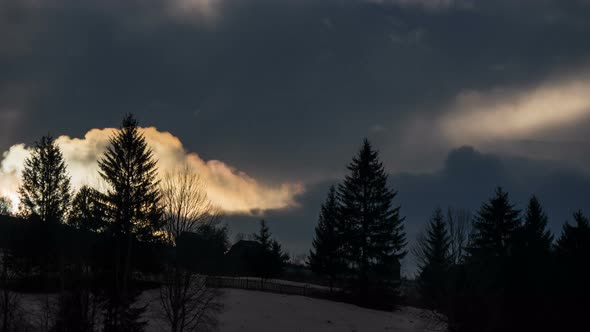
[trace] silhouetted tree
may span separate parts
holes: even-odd
[[[590,295],[590,264],[590,223],[588,219],[581,211],[576,211],[573,216],[575,224],[564,223],[561,235],[557,241],[556,248],[556,257],[558,261],[553,272],[557,275],[555,289],[556,296],[553,300],[554,305],[553,310],[555,311],[554,326],[564,331],[574,331],[587,324],[587,314],[590,309],[588,302]]]
[[[475,325],[471,329],[486,331],[508,331],[512,327],[508,319],[511,314],[509,309],[510,299],[510,293],[509,288],[511,284],[512,272],[516,235],[520,227],[520,221],[519,212],[509,200],[508,193],[504,192],[501,188],[497,188],[494,196],[482,205],[476,216],[470,245],[468,249],[469,256],[467,260],[469,267],[468,281],[472,283],[469,290],[472,303],[467,303],[470,312],[463,317]]]
[[[327,199],[321,207],[318,224],[315,229],[315,236],[312,243],[313,248],[310,251],[308,262],[309,267],[316,273],[328,276],[330,288],[332,290],[333,284],[338,278],[345,271],[346,267],[342,251],[343,241],[342,226],[338,224],[342,219],[338,218],[338,213],[339,209],[337,200],[335,187],[331,186],[328,193]]]
[[[0,196],[0,215],[11,215],[12,213],[12,203],[8,198],[4,196]]]
[[[446,302],[448,275],[453,262],[453,258],[450,251],[451,241],[445,220],[444,220],[442,211],[439,207],[434,213],[426,228],[425,232],[420,235],[417,242],[418,246],[415,252],[418,264],[418,283],[422,299],[427,306],[442,312],[443,306],[443,302]]]
[[[181,266],[195,273],[210,275],[215,275],[223,272],[224,267],[225,253],[229,250],[228,229],[226,225],[221,226],[214,224],[202,224],[193,232],[186,232],[181,234],[176,241],[176,247],[174,248]]]
[[[143,308],[131,308],[134,295],[129,287],[132,265],[132,245],[135,239],[142,241],[153,241],[158,239],[158,232],[162,227],[161,211],[159,203],[160,195],[158,188],[156,159],[154,160],[152,151],[148,146],[144,136],[140,133],[137,121],[131,114],[124,119],[120,130],[111,137],[109,146],[99,163],[100,174],[109,186],[105,199],[107,206],[106,210],[109,221],[108,229],[116,238],[117,246],[114,270],[114,296],[110,296],[109,303],[105,317],[105,331],[138,331],[143,329],[143,324],[137,321]]]
[[[21,177],[21,185],[19,189],[20,199],[19,211],[22,216],[33,221],[41,221],[39,225],[35,224],[36,232],[43,234],[41,241],[30,245],[35,247],[36,255],[39,261],[42,282],[46,292],[51,284],[49,276],[49,272],[54,262],[57,262],[59,272],[60,290],[60,299],[65,295],[65,266],[63,246],[63,231],[59,224],[64,222],[70,206],[70,179],[67,173],[66,165],[62,153],[52,137],[44,136],[36,143],[30,155],[25,161]]]
[[[406,254],[404,248],[406,244],[403,223],[404,218],[400,217],[399,207],[393,207],[393,201],[397,193],[388,188],[387,181],[387,175],[377,153],[366,138],[361,148],[348,167],[349,173],[342,184],[338,188],[338,198],[341,203],[339,215],[342,220],[344,227],[345,255],[343,255],[354,274],[353,281],[356,285],[361,301],[365,302],[369,300],[368,294],[371,288],[380,288],[372,298],[384,295],[396,295],[399,277],[399,262]]]
[[[67,275],[68,283],[66,292],[60,296],[57,311],[57,317],[54,328],[55,331],[95,331],[98,313],[100,309],[100,301],[98,289],[93,284],[100,280],[101,266],[97,265],[92,266],[91,251],[99,240],[98,233],[104,231],[106,224],[106,208],[103,194],[94,189],[83,185],[74,196],[67,222],[72,228],[67,229],[66,236],[64,243],[72,252],[68,254],[69,266]],[[100,256],[108,256],[107,252],[100,251]]]
[[[189,271],[184,269],[174,269],[168,270],[164,273],[164,283],[160,289],[160,304],[163,311],[163,317],[171,332],[200,331],[215,331],[218,323],[217,315],[223,307],[222,303],[219,301],[220,295],[220,289],[206,287],[206,277]]]
[[[47,222],[57,223],[64,221],[70,202],[70,179],[67,173],[66,165],[61,152],[59,148],[52,137],[48,136],[43,136],[40,141],[36,142],[31,154],[25,161],[22,176],[21,185],[19,189],[20,201],[19,209],[21,214],[27,218],[32,218]]]
[[[167,173],[160,184],[160,189],[162,194],[161,203],[165,224],[166,240],[173,245],[178,237],[184,232],[195,232],[202,224],[214,224],[221,218],[221,212],[209,199],[206,192],[204,184],[200,179],[199,175],[186,165],[171,173]]]
[[[210,223],[199,224],[195,232],[185,232],[176,238],[176,247],[171,249],[174,256],[166,266],[163,276],[165,281],[160,289],[160,304],[163,310],[165,320],[169,326],[171,331],[177,332],[184,331],[205,331],[214,330],[217,324],[216,316],[222,307],[219,300],[221,294],[218,289],[208,287],[206,281],[206,275],[221,272],[222,264],[228,246],[227,227],[218,227]]]
[[[503,258],[507,257],[513,248],[514,239],[520,225],[520,213],[509,200],[508,193],[503,191],[501,188],[497,188],[495,196],[481,206],[476,217],[473,227],[474,231],[471,244],[468,250],[472,260],[484,260],[490,258]]]
[[[518,229],[515,236],[514,249],[509,260],[510,274],[508,278],[507,292],[510,298],[505,307],[508,316],[506,320],[510,321],[510,329],[514,331],[520,331],[529,329],[537,331],[543,331],[547,325],[547,319],[538,319],[539,315],[547,318],[551,313],[551,302],[549,298],[549,290],[554,282],[551,277],[552,271],[551,249],[553,238],[551,232],[547,229],[548,219],[540,203],[536,197],[532,196],[529,201],[523,223]]]
[[[520,249],[526,251],[525,255],[529,256],[532,255],[549,255],[550,253],[553,240],[553,236],[547,228],[548,220],[544,211],[536,196],[532,196],[527,207],[526,213],[523,224],[519,233]]]
[[[560,237],[557,242],[556,248],[557,254],[562,257],[581,258],[588,254],[588,250],[590,250],[590,224],[588,219],[580,210],[574,213],[575,226],[568,223],[565,223]]]
[[[577,289],[578,292],[583,291],[577,287],[582,287],[586,291],[590,290],[590,286],[587,281],[590,280],[590,267],[587,265],[590,260],[590,224],[588,219],[580,210],[573,214],[575,225],[570,225],[568,222],[563,225],[562,233],[556,244],[556,254],[562,265],[562,268],[569,272],[562,275],[568,275],[567,279],[569,284]]]
[[[467,209],[460,209],[448,208],[447,211],[446,221],[450,239],[450,250],[452,259],[454,264],[462,264],[465,256],[472,224],[472,215]]]
[[[104,202],[104,195],[95,189],[87,186],[82,186],[72,200],[72,208],[68,218],[68,224],[83,231],[88,231],[97,232],[103,230],[105,226],[106,216],[106,206]]]
[[[270,251],[272,242],[270,230],[266,224],[265,220],[261,220],[260,223],[260,228],[258,233],[253,234],[253,236],[254,240],[258,242],[260,244],[264,251]]]
[[[257,234],[253,234],[253,238],[257,241],[259,245],[258,256],[255,261],[255,269],[256,273],[262,280],[280,275],[288,259],[288,257],[283,251],[279,243],[272,239],[272,235],[265,221],[261,219],[260,224],[260,229]]]
[[[459,208],[447,208],[446,222],[450,243],[449,247],[451,263],[446,275],[445,285],[443,289],[444,297],[438,304],[436,309],[439,315],[436,315],[448,328],[450,332],[462,331],[463,322],[465,314],[465,309],[473,306],[473,303],[466,303],[464,295],[469,294],[469,277],[466,273],[465,265],[466,251],[469,245],[469,235],[471,234],[472,220],[472,215],[468,210]]]
[[[271,244],[270,253],[270,277],[280,276],[284,270],[285,266],[289,260],[289,255],[283,251],[282,247],[278,241],[273,240]]]
[[[20,330],[16,327],[19,322],[19,312],[21,305],[21,297],[10,289],[10,282],[16,278],[19,269],[15,257],[9,248],[3,248],[0,251],[0,331],[5,332],[10,332]]]

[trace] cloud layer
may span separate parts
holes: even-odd
[[[440,122],[444,134],[455,143],[463,143],[468,142],[475,144],[487,140],[524,139],[533,137],[542,132],[557,128],[566,128],[574,123],[590,119],[590,79],[582,77],[573,79],[561,80],[550,80],[534,87],[521,90],[498,89],[485,92],[469,91],[461,93],[451,111]]]
[[[231,214],[250,214],[259,211],[288,208],[296,205],[295,197],[303,192],[303,185],[295,183],[285,183],[278,185],[265,184],[234,168],[218,160],[203,160],[198,154],[187,151],[180,140],[169,132],[162,132],[153,127],[141,128],[141,130],[158,161],[159,175],[173,172],[186,163],[191,170],[200,175],[210,199],[225,212]],[[72,138],[68,136],[60,136],[56,140],[64,155],[72,181],[72,185],[75,189],[87,184],[102,190],[105,185],[98,174],[98,167],[97,162],[108,145],[110,137],[116,129],[106,128],[104,129],[92,129],[85,134],[83,138]],[[18,143],[2,154],[3,158],[0,164],[0,194],[9,196],[14,203],[18,202],[17,193],[24,160],[29,155],[30,147]]]

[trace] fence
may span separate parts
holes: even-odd
[[[207,286],[217,288],[230,288],[261,291],[282,294],[297,295],[316,298],[329,299],[336,299],[336,293],[331,292],[329,288],[320,286],[303,284],[299,284],[275,280],[263,280],[259,278],[243,278],[221,277],[207,277]]]

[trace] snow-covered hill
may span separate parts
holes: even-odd
[[[304,297],[242,290],[228,289],[225,293],[225,310],[220,317],[220,331],[234,332],[239,331],[357,331],[392,331],[407,332],[438,331],[432,319],[427,319],[427,315],[421,310],[407,307],[392,313],[361,308],[354,305]]]
[[[330,332],[334,331],[359,332],[365,331],[374,332],[384,331],[395,332],[436,332],[445,330],[425,310],[409,307],[403,307],[399,310],[394,312],[388,312],[366,309],[354,305],[294,295],[285,295],[274,293],[235,289],[224,289],[221,301],[224,305],[224,309],[219,317],[219,332],[253,331],[258,332]],[[148,322],[147,332],[158,332],[167,330],[166,326],[158,319],[162,317],[159,299],[159,290],[153,289],[143,293],[140,298],[141,305],[148,304],[147,311],[144,317]],[[21,294],[20,299],[22,308],[29,318],[29,323],[35,325],[42,324],[44,316],[42,306],[46,296],[39,294]],[[56,302],[57,294],[51,294],[51,301]]]
[[[263,292],[233,289],[225,289],[223,301],[225,307],[219,318],[220,323],[219,332],[255,331],[260,332],[274,332],[278,331],[291,332],[369,331],[412,332],[431,332],[443,330],[427,313],[420,309],[405,307],[398,311],[391,313],[363,308],[349,304],[292,295],[285,295]],[[161,327],[151,324],[149,331],[161,331]]]

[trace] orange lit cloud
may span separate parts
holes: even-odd
[[[186,165],[195,172],[199,174],[206,187],[209,198],[226,213],[235,214],[249,214],[255,211],[286,208],[296,205],[295,197],[304,190],[302,185],[297,183],[285,183],[277,185],[266,184],[218,160],[204,161],[198,154],[186,151],[178,138],[167,132],[161,132],[153,127],[140,129],[151,147],[158,162],[160,174],[173,171],[182,165]],[[97,161],[104,151],[108,144],[110,136],[114,133],[115,129],[107,128],[105,129],[93,129],[87,132],[83,138],[71,138],[67,136],[61,136],[56,139],[56,143],[60,146],[66,160],[74,189],[78,188],[85,184],[93,186],[100,190],[106,188],[98,173]],[[10,197],[14,203],[18,202],[17,193],[24,161],[29,154],[29,148],[22,144],[13,145],[8,151],[3,153],[0,168],[0,194]]]

